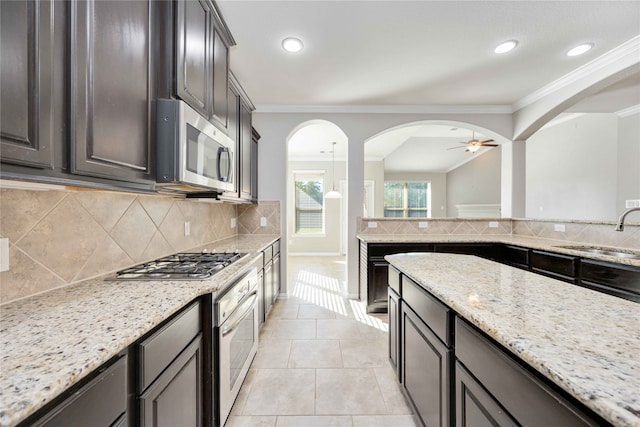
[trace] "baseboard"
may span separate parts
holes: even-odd
[[[354,300],[360,300],[360,297],[358,293],[354,293],[356,294],[348,294],[348,298]]]

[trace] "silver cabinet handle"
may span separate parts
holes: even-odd
[[[230,317],[226,320],[223,327],[221,331],[223,337],[229,334],[234,331],[237,327],[254,309],[254,304],[257,298],[257,291],[253,291],[244,303],[234,311]],[[249,307],[242,311],[240,309],[245,307]]]

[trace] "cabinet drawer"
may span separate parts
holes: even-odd
[[[452,313],[450,309],[435,298],[407,276],[403,276],[402,281],[402,299],[421,319],[435,333],[438,338],[448,346],[452,344],[451,331],[451,317]]]
[[[280,240],[278,240],[272,245],[273,251],[273,255],[279,254],[280,252]]]
[[[503,249],[503,259],[506,264],[518,267],[525,269],[528,269],[529,265],[529,255],[530,251],[529,249],[515,246],[505,245]]]
[[[398,270],[391,266],[388,266],[388,286],[392,289],[398,294],[401,295],[401,274]]]
[[[139,344],[139,359],[140,373],[138,385],[140,391],[145,390],[155,379],[182,351],[193,339],[201,331],[200,303],[196,302],[175,317],[152,335]]]
[[[640,302],[640,268],[631,266],[617,265],[609,263],[590,260],[582,259],[581,264],[581,285],[585,287],[613,295],[633,301]]]
[[[533,250],[531,253],[531,269],[536,272],[562,280],[571,282],[575,282],[577,259],[576,257],[557,254]]]
[[[511,359],[509,355],[490,342],[464,321],[456,316],[455,323],[455,347],[456,357],[468,370],[505,409],[509,413],[516,419],[519,425],[528,426],[593,426],[597,425],[579,410],[544,383]]]
[[[127,370],[126,357],[123,356],[87,384],[74,393],[60,405],[34,423],[28,425],[52,427],[58,426],[63,427],[98,425],[106,426],[111,425],[125,413],[127,401],[126,374]]]

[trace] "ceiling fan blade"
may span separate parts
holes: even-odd
[[[481,141],[480,144],[483,144],[495,141],[492,139],[486,139],[488,140]]]
[[[447,149],[448,150],[456,149],[463,148],[467,148],[465,147],[452,147]]]
[[[483,147],[496,147],[499,145],[497,144],[482,144]]]

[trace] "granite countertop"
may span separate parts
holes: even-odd
[[[640,304],[596,292],[529,272],[473,256],[438,253],[415,253],[385,256],[387,261],[414,280],[470,322],[479,328],[550,380],[616,426],[640,427],[640,316]]]
[[[384,234],[360,234],[356,237],[361,241],[367,243],[502,243],[542,250],[592,259],[640,267],[640,259],[622,258],[601,254],[588,252],[567,248],[564,246],[578,246],[599,247],[599,245],[586,244],[557,240],[524,236],[500,234],[490,235],[455,235],[447,234],[413,235],[400,234],[396,235]],[[640,250],[621,248],[620,251],[634,254],[640,256]]]
[[[0,306],[0,426],[12,426],[21,421],[124,349],[197,297],[206,294],[219,292],[260,257],[259,252],[277,240],[279,236],[241,235],[194,248],[194,250],[208,249],[212,251],[237,251],[249,254],[207,280],[199,281],[106,281],[94,279]]]

